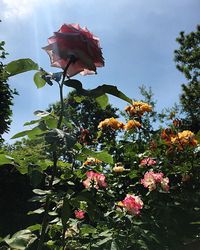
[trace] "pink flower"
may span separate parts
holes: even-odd
[[[159,184],[160,182],[161,187],[164,191],[168,191],[169,189],[169,178],[167,177],[163,178],[164,176],[164,174],[162,173],[155,173],[152,171],[148,171],[150,172],[146,172],[143,179],[141,179],[141,184],[143,184],[143,186],[149,189],[149,191],[155,190],[157,186],[157,184]]]
[[[121,202],[123,207],[131,214],[134,215],[138,215],[140,214],[140,210],[143,208],[143,204],[142,200],[138,196],[127,194],[124,200]]]
[[[165,178],[163,178],[161,182],[161,186],[163,190],[167,192],[168,190],[169,192],[169,184],[168,186],[169,182],[169,178],[167,177]]]
[[[146,172],[144,176],[144,179],[141,179],[141,184],[144,184],[142,185],[150,190],[148,191],[151,191],[155,189],[156,189],[156,183],[155,179],[153,175],[153,172]]]
[[[148,158],[144,158],[142,161],[141,159],[140,166],[146,166],[144,165],[150,166],[155,165],[157,163],[154,159],[147,157]]]
[[[93,187],[97,189],[100,187],[106,187],[107,185],[107,183],[105,181],[105,175],[97,173],[93,171],[89,171],[85,174],[87,175],[87,179],[84,181],[83,182],[83,186],[84,184],[85,188],[89,188]]]
[[[75,212],[75,217],[78,219],[83,219],[85,216],[85,212],[82,210],[75,210],[74,214]]]
[[[54,35],[48,39],[48,45],[42,48],[48,53],[51,62],[51,66],[60,68],[65,69],[70,60],[73,59],[73,61],[70,65],[66,73],[67,76],[73,76],[79,73],[83,75],[92,74],[96,73],[96,67],[100,67],[104,66],[104,61],[98,38],[93,35],[86,27],[81,28],[78,24],[63,24],[58,32],[54,32]]]

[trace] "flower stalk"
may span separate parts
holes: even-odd
[[[48,195],[45,202],[44,209],[44,215],[42,223],[41,234],[40,232],[40,237],[38,245],[37,250],[42,250],[42,248],[44,244],[45,237],[47,230],[47,229],[49,222],[49,216],[48,218],[49,209],[51,201],[50,195]],[[61,127],[62,121],[63,119],[64,107],[63,88],[66,75],[68,69],[72,62],[73,63],[74,62],[74,58],[70,58],[70,59],[67,65],[64,70],[62,79],[61,83],[58,82],[59,87],[60,99],[60,112],[58,121],[57,125],[57,129],[60,129]],[[58,159],[57,152],[55,151],[52,152],[53,158],[53,169],[51,177],[48,188],[50,190],[52,190],[53,186],[53,182],[57,174],[57,165]]]

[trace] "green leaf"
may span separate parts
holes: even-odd
[[[113,240],[111,246],[110,250],[118,250],[119,249],[116,243],[117,242]]]
[[[38,73],[37,71],[34,75],[34,79],[33,77],[35,83],[37,87],[37,88],[41,88],[45,86],[46,82],[43,78],[42,79],[43,74],[40,70]]]
[[[196,221],[198,222],[192,222],[189,224],[196,225],[200,225],[200,221]]]
[[[34,128],[30,130],[26,130],[18,133],[14,135],[11,139],[14,139],[22,137],[27,136],[31,139],[32,139],[38,135],[40,135],[45,132],[38,127],[34,127]]]
[[[43,177],[43,175],[40,171],[36,170],[31,170],[28,174],[30,179],[30,183],[33,187],[37,187],[41,184]]]
[[[29,122],[25,122],[24,125],[25,126],[29,126],[40,122],[42,120],[40,119],[36,119],[38,120],[33,120]]]
[[[97,229],[92,226],[88,224],[83,224],[80,229],[81,234],[83,235],[87,235],[95,233],[97,230]]]
[[[77,103],[81,103],[82,101],[86,99],[86,97],[84,96],[74,96],[73,98]]]
[[[52,192],[49,190],[45,190],[37,189],[33,189],[33,191],[35,194],[42,195],[50,194]]]
[[[105,109],[107,107],[108,103],[109,100],[107,95],[105,94],[103,95],[102,95],[96,98],[97,103],[101,106],[102,109]]]
[[[41,117],[45,117],[50,115],[52,113],[50,113],[46,111],[38,110],[34,112],[34,115]]]
[[[96,152],[89,149],[84,148],[82,151],[82,153],[88,156],[90,156],[102,161],[106,163],[112,164],[113,163],[113,159],[111,155],[106,151],[102,151]]]
[[[41,208],[37,209],[33,211],[29,211],[28,214],[28,215],[37,214],[41,214],[45,211],[44,208]]]
[[[117,87],[112,85],[102,84],[104,85],[99,86],[96,88],[91,90],[87,90],[82,87],[82,83],[80,81],[72,79],[65,81],[64,84],[69,87],[75,88],[78,94],[78,95],[89,96],[96,98],[101,96],[107,93],[117,97],[132,104],[132,100],[123,93],[124,92],[119,91]]]
[[[138,174],[136,170],[131,171],[128,175],[131,179],[133,179],[139,176],[138,175]]]
[[[105,238],[100,240],[95,244],[94,245],[94,246],[98,246],[99,247],[105,244],[106,243],[107,243],[112,240],[112,237],[107,237]]]
[[[69,201],[69,198],[67,197],[65,197],[63,201],[62,213],[61,216],[62,224],[65,229],[66,225],[66,224],[69,218],[70,218],[71,212]]]
[[[31,231],[26,229],[27,230],[23,230],[19,231],[10,238],[5,238],[4,241],[13,249],[19,250],[23,250],[28,249],[27,247],[31,245],[36,239],[37,238],[33,233],[32,235]]]
[[[9,76],[13,76],[17,74],[18,74],[32,70],[38,70],[38,64],[37,64],[30,59],[28,58],[24,59],[21,59],[13,61],[7,64],[6,68],[5,66],[5,71],[8,72]]]
[[[30,230],[31,232],[35,231],[39,231],[41,228],[41,224],[34,224],[36,225],[32,225],[27,228],[27,230]]]
[[[15,163],[14,162],[14,158],[13,158],[9,156],[4,154],[0,154],[0,165],[11,164]]]

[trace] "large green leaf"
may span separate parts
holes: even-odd
[[[124,92],[119,91],[117,87],[112,85],[102,84],[104,85],[99,86],[96,88],[91,90],[87,90],[82,87],[82,83],[80,81],[73,79],[71,79],[66,81],[65,80],[64,84],[69,87],[75,88],[77,92],[78,95],[89,96],[96,98],[97,98],[107,93],[108,94],[110,94],[130,103],[132,103],[132,100],[123,93]]]
[[[108,96],[105,94],[96,98],[97,103],[101,106],[102,109],[105,109],[107,107],[108,103]]]
[[[43,73],[40,71],[38,72],[36,72],[34,76],[34,81],[37,87],[37,88],[41,88],[45,86],[46,82],[42,77]]]
[[[15,159],[5,154],[0,154],[0,165],[11,164],[13,164],[14,160]]]
[[[112,164],[113,163],[113,159],[111,155],[106,151],[102,151],[96,152],[89,149],[84,148],[82,151],[82,153],[86,155],[86,156],[90,156],[102,161],[106,163]]]
[[[45,132],[38,127],[34,127],[34,128],[30,130],[26,130],[18,133],[14,135],[11,139],[14,139],[22,137],[27,136],[31,139],[35,138],[35,137],[44,133]]]
[[[28,249],[26,248],[35,241],[37,237],[33,234],[32,235],[31,231],[26,229],[27,230],[23,230],[19,231],[10,238],[7,237],[3,240],[12,248],[10,249],[23,250]]]
[[[26,58],[24,59],[19,59],[11,62],[7,64],[7,67],[6,65],[5,70],[8,74],[8,76],[12,76],[25,72],[32,70],[37,70],[39,69],[38,64],[31,60],[32,59]]]

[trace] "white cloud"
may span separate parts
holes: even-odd
[[[4,19],[8,19],[23,18],[30,17],[38,7],[46,5],[53,3],[53,4],[63,0],[53,0],[55,1],[49,0],[42,0],[44,1],[38,0],[0,0],[0,7],[1,5],[0,16]]]

